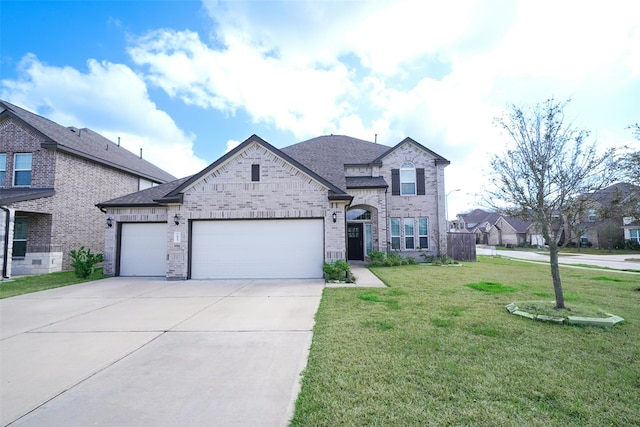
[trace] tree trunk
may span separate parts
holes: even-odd
[[[565,309],[564,298],[560,275],[558,257],[559,250],[558,245],[554,243],[549,245],[550,259],[550,266],[553,283],[556,304],[555,309]]]

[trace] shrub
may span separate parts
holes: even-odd
[[[370,259],[369,265],[371,266],[388,267],[404,265],[412,265],[417,263],[415,259],[411,257],[403,257],[396,253],[392,252],[387,254],[387,253],[380,251],[371,251],[368,255]]]
[[[91,276],[95,270],[95,265],[105,260],[103,254],[92,254],[90,249],[86,249],[83,245],[77,250],[71,250],[70,255],[72,260],[71,264],[75,271],[76,276],[79,278],[87,278]]]
[[[337,260],[331,263],[323,263],[323,270],[326,281],[345,281],[350,283],[354,281],[353,277],[350,271],[350,267],[347,261],[341,260]]]

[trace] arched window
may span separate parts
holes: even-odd
[[[416,170],[414,164],[410,162],[406,162],[401,165],[400,172],[400,183],[401,195],[416,195]]]
[[[352,209],[348,210],[346,215],[347,221],[370,220],[371,220],[371,212],[369,211],[364,209],[360,209],[356,208],[357,209]]]

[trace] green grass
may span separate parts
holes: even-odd
[[[49,289],[71,285],[104,278],[102,268],[98,268],[90,278],[86,279],[78,279],[73,271],[69,271],[46,274],[42,275],[28,276],[21,277],[8,281],[4,281],[0,282],[0,299],[39,291]]]
[[[386,289],[326,288],[318,311],[310,355],[292,422],[292,426],[415,426],[436,425],[535,426],[617,426],[640,425],[640,291],[640,275],[607,272],[607,277],[625,280],[601,280],[602,273],[561,267],[565,292],[572,297],[568,308],[593,307],[624,317],[626,321],[612,328],[566,326],[533,321],[508,314],[503,306],[511,302],[539,300],[538,293],[553,293],[548,266],[480,256],[478,261],[456,269],[430,269],[426,274],[423,265],[373,269],[390,287]],[[512,293],[479,292],[465,284],[491,282],[515,288]]]

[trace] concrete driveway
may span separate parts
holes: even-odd
[[[323,280],[225,281],[168,282],[163,279],[112,278],[0,300],[0,425],[43,426],[177,426],[283,426],[288,423],[299,388],[300,373],[306,364],[314,321],[324,285]]]

